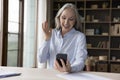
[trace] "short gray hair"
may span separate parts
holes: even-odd
[[[82,30],[81,17],[80,19],[81,16],[79,14],[75,5],[71,3],[66,3],[60,10],[59,8],[59,12],[58,10],[56,17],[55,18],[55,25],[57,29],[60,29],[60,16],[65,9],[70,8],[75,12],[76,20],[76,24],[75,22],[74,28],[79,31],[83,31]]]

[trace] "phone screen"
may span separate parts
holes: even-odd
[[[61,58],[64,62],[66,66],[67,56],[67,54],[58,53],[56,56],[56,59],[61,67],[62,67],[62,64],[60,60]]]

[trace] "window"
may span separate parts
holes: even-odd
[[[2,65],[7,66],[15,66],[32,67],[36,67],[37,65],[37,49],[39,48],[40,44],[43,40],[43,34],[41,25],[42,23],[46,18],[46,6],[47,0],[9,0],[3,0],[5,5],[4,6],[4,11],[3,18],[4,16],[3,27],[4,25],[3,32],[3,42],[1,43],[5,43],[3,45]],[[25,5],[24,2],[24,1],[25,1]],[[24,16],[25,14],[25,18]]]
[[[3,43],[6,43],[4,44],[3,45],[3,65],[10,66],[22,66],[22,54],[23,50],[22,52],[23,48],[22,50],[23,46],[23,23],[24,15],[23,17],[24,5],[23,7],[24,3],[24,0],[4,0],[4,11],[5,15],[4,13],[5,18],[4,23],[3,27],[4,25],[3,32],[4,30],[3,35]]]
[[[18,50],[18,44],[19,30],[19,0],[9,0],[8,5],[9,5],[8,8],[8,40],[7,55],[8,55],[7,58],[7,66],[17,66],[17,62]]]

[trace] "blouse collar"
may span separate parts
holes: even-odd
[[[70,31],[64,34],[64,38],[73,34],[75,31],[76,31],[73,27]],[[59,36],[63,36],[61,34],[61,30],[59,30],[58,33]]]

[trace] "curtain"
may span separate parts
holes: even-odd
[[[37,56],[38,50],[43,40],[42,22],[46,20],[46,14],[47,6],[46,8],[47,0],[25,0],[25,9],[24,13],[25,11],[24,15],[25,13],[24,26],[24,45],[23,60],[23,67],[34,67],[45,68],[46,66],[46,64],[40,64],[37,59]]]
[[[47,15],[46,11],[47,13],[47,0],[39,0],[39,8],[38,12],[39,10],[38,15],[38,37],[37,41],[38,39],[37,43],[38,41],[37,46],[37,51],[39,50],[40,46],[43,41],[43,34],[44,36],[42,29],[42,21],[43,23],[46,19]],[[38,62],[40,61],[35,61],[39,64],[37,64],[38,68],[46,68],[46,63],[42,64]],[[37,53],[38,53],[39,52],[37,52]]]
[[[35,48],[36,44],[36,30],[37,26],[36,28],[37,22],[37,16],[36,18],[37,14],[37,5],[38,7],[37,3],[38,5],[37,1],[39,0],[25,0],[25,7],[24,11],[25,9],[24,14],[24,42],[23,57],[23,67],[35,67],[35,62],[34,64],[35,60],[35,58],[36,52],[35,54],[36,50],[35,52],[36,48],[35,50],[36,46]]]
[[[0,66],[2,62],[2,33],[3,21],[3,0],[0,0]]]

